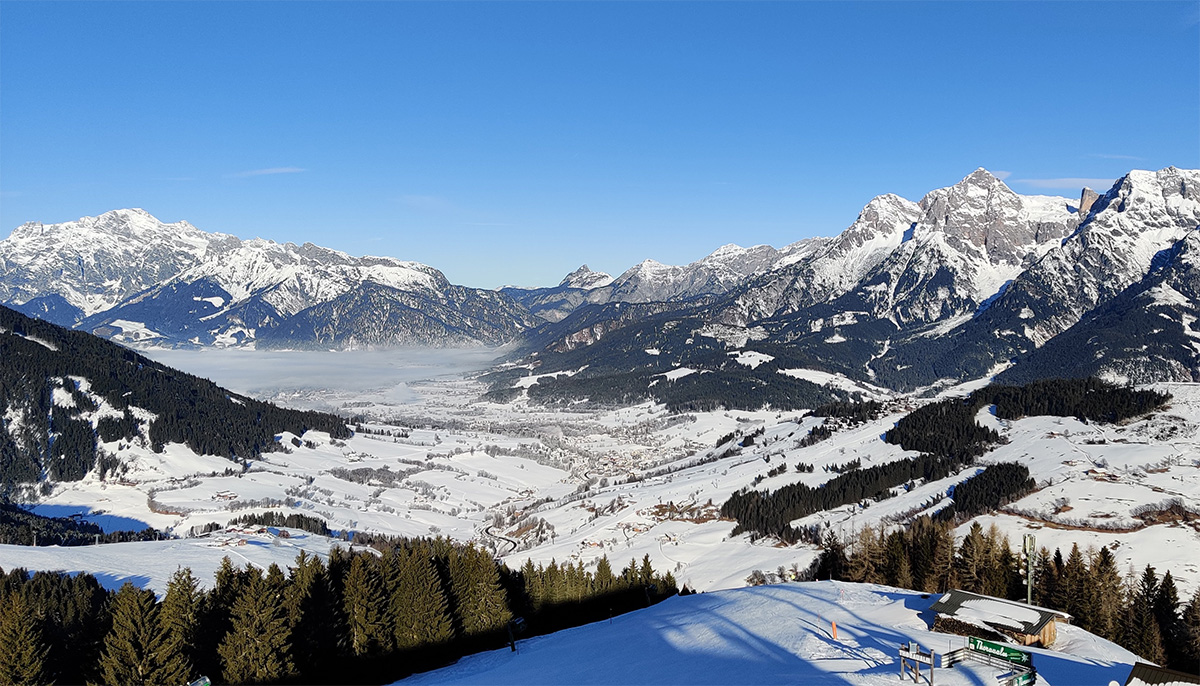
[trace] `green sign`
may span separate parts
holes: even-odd
[[[1014,664],[1030,668],[1032,662],[1030,654],[1005,645],[996,643],[973,637],[969,637],[969,647],[973,651],[994,656]]]
[[[1009,686],[1026,686],[1030,684],[1034,684],[1036,681],[1036,672],[1030,671],[1017,676],[1007,682]]]

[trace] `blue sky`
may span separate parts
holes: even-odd
[[[121,207],[143,207],[165,221],[187,220],[203,229],[417,260],[440,268],[454,282],[474,286],[551,285],[581,263],[616,274],[643,259],[685,264],[726,243],[783,245],[805,237],[841,232],[871,197],[889,191],[916,200],[984,165],[1020,192],[1077,195],[1081,179],[1105,186],[1131,168],[1200,167],[1200,2],[883,2],[659,3],[177,2],[20,2],[0,1],[0,236],[26,221],[60,222]]]

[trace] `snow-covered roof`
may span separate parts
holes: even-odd
[[[955,589],[943,595],[930,609],[935,612],[952,616],[974,623],[984,623],[993,627],[1006,628],[1028,635],[1038,634],[1046,625],[1057,617],[1069,619],[1070,615],[1059,611]]]
[[[1186,686],[1190,684],[1200,684],[1200,676],[1185,673],[1167,669],[1144,663],[1135,664],[1124,686]]]

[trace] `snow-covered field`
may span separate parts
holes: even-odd
[[[798,480],[816,486],[837,474],[827,469],[858,459],[864,467],[901,458],[906,452],[882,441],[882,433],[922,400],[892,397],[886,416],[803,448],[798,443],[823,420],[800,412],[726,411],[673,415],[650,403],[614,410],[546,409],[520,399],[508,405],[482,402],[483,385],[459,374],[424,380],[395,376],[404,364],[381,355],[361,358],[385,366],[375,379],[363,368],[353,382],[322,389],[311,383],[261,383],[269,399],[291,406],[328,408],[362,417],[365,430],[342,442],[318,433],[279,436],[287,451],[268,454],[245,470],[224,458],[194,455],[177,444],[157,455],[141,444],[105,445],[129,465],[125,475],[102,482],[95,476],[57,487],[36,509],[53,516],[79,513],[109,529],[153,526],[186,537],[194,527],[273,509],[323,517],[334,530],[365,530],[412,536],[436,534],[484,543],[515,568],[527,559],[594,562],[606,554],[616,566],[648,554],[657,568],[700,591],[741,587],[752,570],[805,569],[818,552],[810,546],[787,546],[730,535],[735,523],[719,519],[719,506],[740,487],[775,489]],[[1002,423],[985,408],[979,420],[997,428],[1009,441],[985,456],[982,462],[1015,461],[1027,465],[1041,488],[1000,513],[980,518],[1017,540],[1030,531],[1049,549],[1109,545],[1123,569],[1151,564],[1176,576],[1182,594],[1190,594],[1200,581],[1200,536],[1195,523],[1152,514],[1174,504],[1200,512],[1200,385],[1165,385],[1175,398],[1166,410],[1119,427],[1043,416]],[[978,471],[972,467],[939,482],[920,484],[883,502],[846,506],[810,516],[798,523],[826,525],[848,536],[865,525],[899,526],[929,503],[941,507],[950,488]],[[40,549],[0,546],[0,568],[90,570],[84,549]],[[732,433],[745,436],[761,432],[749,446],[717,442]],[[162,556],[161,544],[132,544],[123,550]],[[140,567],[141,554],[124,552],[132,577]],[[290,562],[295,552],[275,545],[281,565]],[[171,362],[189,370],[186,354]],[[814,466],[810,473],[795,470],[800,462]],[[782,464],[788,466],[781,475],[765,476]],[[964,393],[978,383],[941,393]]]
[[[883,586],[828,582],[808,582],[744,588],[672,598],[650,608],[546,636],[519,641],[516,653],[506,648],[467,657],[445,668],[396,682],[405,686],[424,684],[852,684],[866,686],[899,683],[898,646],[913,641],[940,654],[965,646],[966,638],[931,632],[928,608],[936,598]],[[1101,686],[1124,683],[1137,657],[1122,648],[1071,626],[1059,626],[1060,638],[1053,649],[1030,649],[1039,684],[1050,686]],[[964,663],[935,672],[934,683],[946,686],[973,686],[995,682],[1002,670],[975,663]]]

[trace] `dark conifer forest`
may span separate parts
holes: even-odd
[[[205,675],[215,683],[260,684],[361,684],[390,682],[412,673],[439,667],[467,654],[500,647],[522,638],[603,619],[652,604],[677,593],[675,579],[652,569],[648,556],[615,570],[604,557],[593,571],[574,564],[527,565],[517,572],[495,562],[486,550],[441,539],[401,539],[373,536],[370,547],[333,548],[328,561],[302,553],[289,568],[236,567],[225,557],[210,590],[204,590],[189,569],[178,570],[162,598],[127,583],[116,592],[104,590],[90,574],[0,572],[0,683],[184,684]]]
[[[1000,419],[1042,414],[1115,422],[1152,411],[1169,401],[1170,395],[1114,386],[1095,379],[1042,381],[1022,387],[989,386],[963,398],[953,398],[930,403],[909,413],[884,435],[885,441],[922,454],[884,464],[849,470],[816,487],[797,482],[769,492],[741,489],[722,505],[721,515],[738,521],[734,533],[748,532],[775,537],[790,544],[802,540],[816,543],[820,533],[794,528],[790,522],[814,513],[852,503],[890,497],[892,490],[915,480],[933,481],[945,478],[967,466],[1002,440],[999,434],[978,424],[974,418],[983,407],[993,404]],[[955,488],[954,503],[939,515],[960,520],[993,509],[1021,496],[1033,489],[1027,468],[1009,463],[990,466]],[[877,402],[858,408],[849,403],[836,403],[820,408],[820,415],[857,418],[874,416],[879,410]]]
[[[285,409],[224,390],[208,380],[175,370],[106,340],[27,317],[0,306],[0,438],[0,496],[7,496],[17,484],[38,483],[44,472],[54,481],[77,481],[94,468],[111,466],[114,458],[98,448],[100,442],[145,440],[155,451],[172,442],[184,443],[196,453],[224,456],[233,460],[247,460],[278,449],[275,436],[287,430],[298,435],[311,429],[327,432],[336,439],[351,435],[343,419],[329,414]],[[107,410],[94,423],[84,415],[99,410],[102,402]],[[6,424],[4,416],[20,416],[22,421]],[[138,409],[150,412],[155,418],[138,418]],[[54,402],[55,394],[71,402]]]

